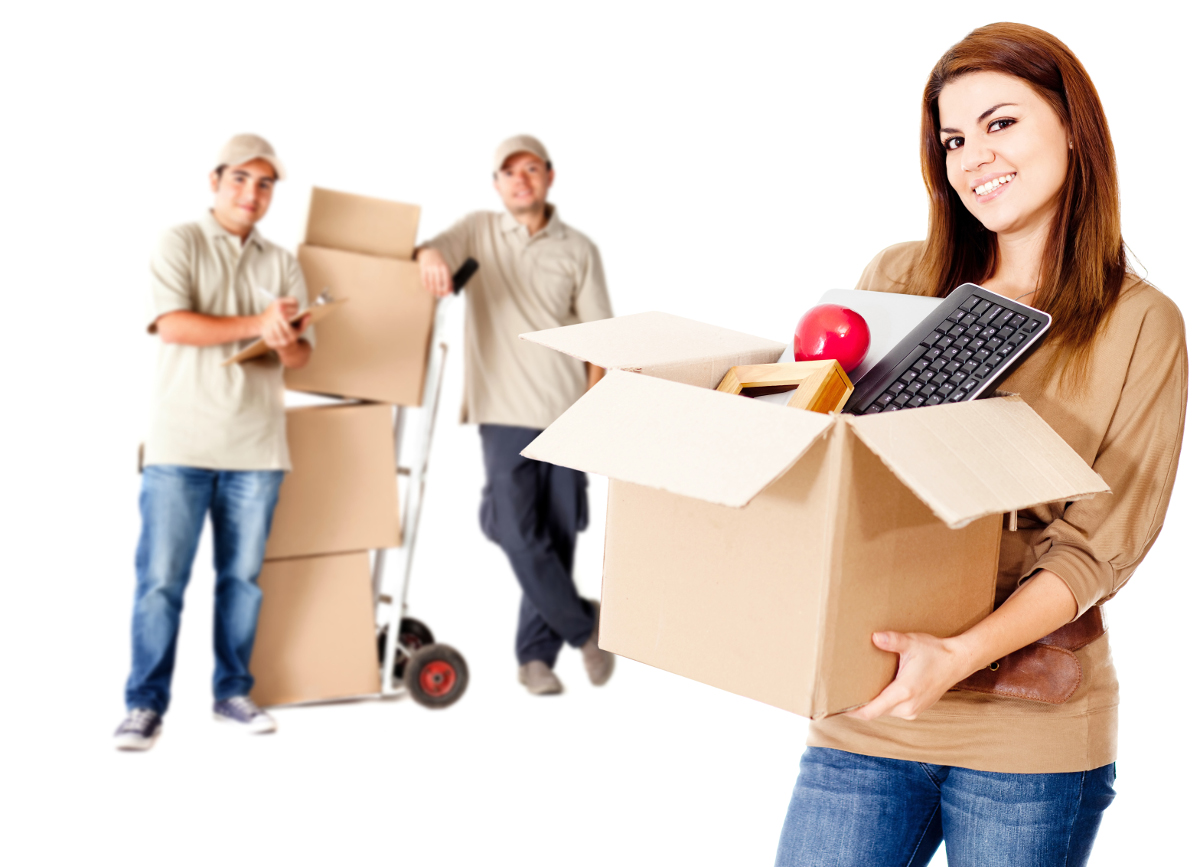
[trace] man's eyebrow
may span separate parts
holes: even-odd
[[[1011,106],[1016,106],[1016,103],[1002,103],[993,106],[985,111],[977,118],[977,122],[982,122],[998,109],[1002,107]],[[941,133],[961,134],[961,130],[954,128],[945,127],[941,129]]]

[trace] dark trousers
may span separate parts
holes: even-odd
[[[572,574],[576,535],[588,525],[585,473],[525,458],[519,454],[541,431],[529,428],[483,424],[480,428],[487,479],[480,509],[480,521],[484,534],[505,551],[522,590],[516,648],[519,664],[541,659],[552,668],[564,641],[577,648],[585,643],[593,630],[594,614],[591,604],[578,595]]]

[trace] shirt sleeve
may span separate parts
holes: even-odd
[[[472,213],[467,215],[433,238],[422,243],[419,247],[436,249],[442,256],[452,272],[456,272],[466,258],[474,256],[478,258],[475,252],[473,243],[478,213]]]
[[[614,316],[607,290],[606,281],[599,250],[589,241],[586,246],[586,252],[574,301],[575,311],[581,323],[610,318]]]
[[[193,246],[190,242],[186,227],[180,226],[167,231],[162,237],[150,263],[151,279],[151,289],[149,301],[147,329],[150,334],[156,334],[158,319],[171,312],[193,310],[195,306],[192,261]]]
[[[1105,480],[1113,493],[1069,504],[1061,516],[1049,524],[1031,542],[1037,550],[1050,546],[1021,581],[1042,568],[1060,576],[1076,597],[1078,617],[1097,604],[1107,601],[1126,583],[1161,531],[1176,475],[1181,446],[1187,395],[1187,358],[1183,320],[1177,308],[1168,299],[1145,310],[1118,403],[1092,467]]]

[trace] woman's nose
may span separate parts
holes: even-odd
[[[977,170],[995,160],[994,154],[984,141],[977,140],[975,142],[967,141],[960,150],[963,170],[968,172]]]

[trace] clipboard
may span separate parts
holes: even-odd
[[[315,325],[350,299],[339,299],[315,304],[301,311],[289,321],[294,326],[306,316],[310,315],[312,317],[310,325]],[[244,349],[222,362],[222,367],[251,360],[272,351],[270,347],[260,338]]]

